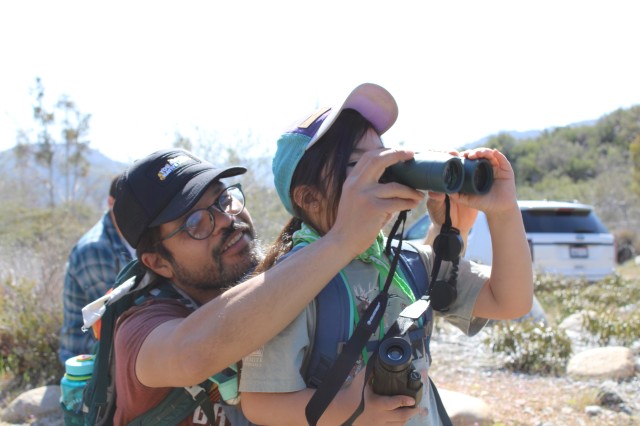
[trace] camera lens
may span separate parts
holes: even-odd
[[[404,339],[400,337],[393,337],[382,341],[378,349],[378,360],[385,370],[396,372],[405,369],[411,363],[412,357],[412,352],[410,344]]]
[[[404,354],[404,353],[403,349],[397,346],[392,346],[394,347],[390,347],[387,351],[387,358],[393,361],[397,361],[401,360]]]

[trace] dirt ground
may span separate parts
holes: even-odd
[[[435,338],[431,346],[433,361],[430,374],[438,387],[459,392],[479,398],[492,408],[494,425],[517,426],[523,425],[542,426],[599,426],[640,425],[640,378],[637,373],[635,379],[619,383],[608,382],[619,396],[623,399],[631,414],[601,407],[596,414],[587,414],[586,407],[596,405],[596,395],[603,382],[598,380],[573,380],[566,377],[556,377],[534,376],[512,373],[500,368],[498,361],[482,342],[483,336],[468,337],[452,334]]]

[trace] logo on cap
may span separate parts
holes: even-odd
[[[313,124],[323,115],[328,112],[331,108],[323,108],[321,109],[320,109],[314,113],[301,123],[299,124],[298,128],[301,129],[306,129],[308,128]]]
[[[178,156],[167,160],[167,164],[162,167],[157,174],[158,178],[163,181],[174,171],[179,167],[192,159],[188,156],[184,155],[180,155]]]

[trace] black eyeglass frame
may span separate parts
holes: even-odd
[[[163,242],[174,236],[180,232],[185,231],[189,237],[195,240],[203,240],[209,237],[213,232],[215,228],[215,217],[212,208],[214,207],[219,211],[230,216],[237,216],[244,211],[246,203],[246,198],[239,182],[238,184],[231,185],[222,190],[211,205],[205,208],[197,209],[189,213],[189,214],[185,220],[178,228],[171,232],[165,237],[161,238],[159,242]],[[206,210],[208,214],[211,222],[211,230],[207,235],[199,238],[191,234],[191,233],[187,227],[187,224],[192,215]],[[242,207],[237,213],[228,213],[220,206],[221,197],[232,189],[236,189],[241,193]],[[235,200],[239,200],[235,197],[230,197]]]

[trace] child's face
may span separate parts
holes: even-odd
[[[347,176],[350,174],[358,160],[367,152],[373,150],[379,149],[383,147],[383,144],[379,135],[372,129],[370,129],[357,144],[350,156],[349,161],[349,165],[347,169]]]
[[[382,148],[383,146],[380,136],[372,129],[370,129],[357,144],[349,158],[347,170],[347,176],[352,172],[353,168],[357,162],[366,152]],[[311,211],[307,210],[307,213],[312,220],[314,227],[322,234],[324,234],[330,230],[333,225],[333,221],[331,213],[326,199],[320,196],[321,200],[319,202],[320,208],[316,211]]]

